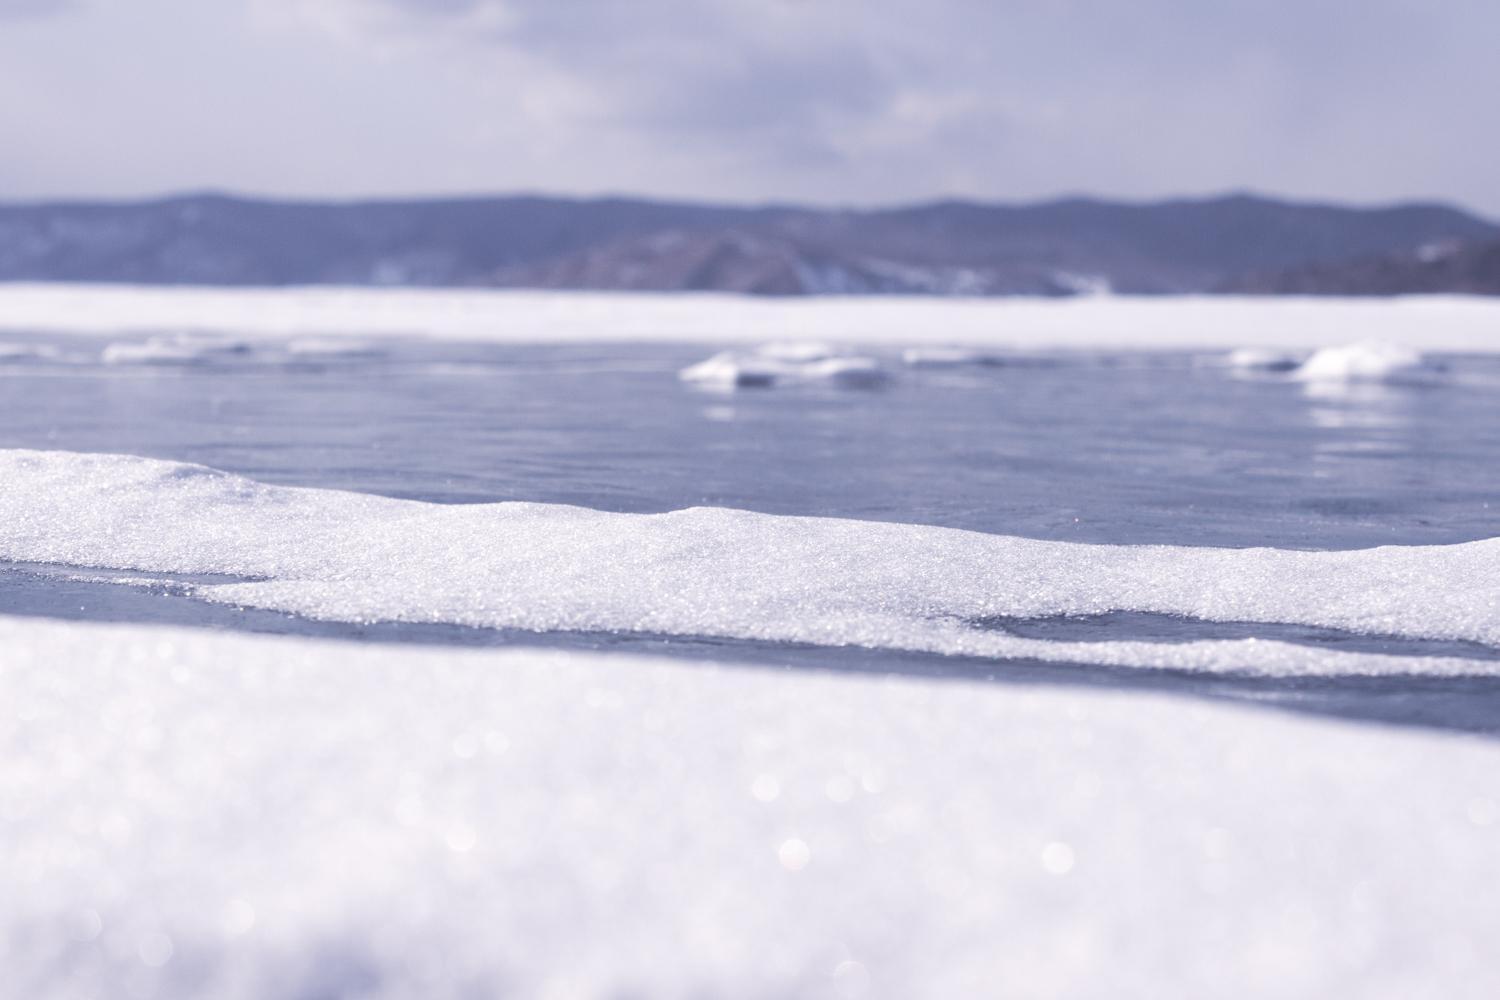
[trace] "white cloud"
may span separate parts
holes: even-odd
[[[0,0],[0,18],[23,18],[44,17],[63,13],[77,6],[77,0]]]
[[[75,15],[26,27],[55,35],[51,49],[0,38],[0,127],[21,138],[22,155],[0,164],[0,181],[21,188],[51,179],[123,188],[126,169],[162,188],[220,186],[307,193],[527,189],[864,202],[953,194],[1020,198],[1074,190],[1141,196],[1247,187],[1348,199],[1441,195],[1500,208],[1486,173],[1500,125],[1492,95],[1500,79],[1488,42],[1500,28],[1500,8],[1480,0],[1367,0],[1357,10],[1338,0],[1138,0],[516,0],[96,0]],[[58,119],[151,137],[149,145],[90,153],[76,128],[59,139]],[[201,100],[189,128],[164,129],[162,110]],[[5,112],[7,90],[48,109],[53,119]]]

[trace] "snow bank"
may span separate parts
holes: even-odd
[[[650,515],[618,514],[552,504],[441,505],[336,491],[269,486],[200,466],[125,456],[0,450],[0,559],[161,572],[234,575],[246,581],[197,586],[199,597],[338,621],[400,620],[545,630],[617,630],[878,647],[995,657],[1272,674],[1495,674],[1500,661],[1345,653],[1270,641],[1068,642],[1023,638],[983,625],[994,617],[1029,618],[1131,609],[1207,620],[1305,624],[1359,632],[1500,644],[1500,538],[1454,545],[1334,552],[1095,545],[1042,541],[926,526],[761,514],[712,507]]]
[[[854,388],[867,388],[882,384],[889,377],[881,364],[875,358],[837,353],[822,344],[775,344],[763,346],[753,351],[736,351],[722,352],[706,360],[683,369],[679,376],[684,381],[719,388],[769,387],[775,385],[819,382]]]
[[[584,654],[376,647],[137,627],[69,625],[0,618],[0,755],[0,958],[8,995],[35,1000],[116,996],[250,1000],[275,997],[459,1000],[476,997],[686,998],[1237,997],[1486,998],[1500,992],[1493,952],[1499,902],[1500,747],[1490,742],[1319,722],[1161,697],[753,670]]]
[[[96,333],[189,329],[274,337],[419,336],[529,343],[588,342],[662,342],[752,344],[774,339],[906,347],[924,336],[941,345],[1024,348],[1062,348],[1226,350],[1244,346],[1310,349],[1365,337],[1429,351],[1500,352],[1500,299],[1428,296],[1404,299],[1178,297],[1038,299],[831,298],[772,300],[727,296],[350,288],[233,289],[41,284],[0,284],[0,330]]]

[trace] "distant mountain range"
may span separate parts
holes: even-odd
[[[1277,272],[1248,274],[1225,284],[1222,291],[1256,294],[1287,295],[1378,295],[1448,293],[1500,295],[1500,240],[1473,242],[1454,240],[1428,243],[1413,250],[1354,258],[1350,260],[1316,263]]]
[[[1417,203],[1372,209],[1287,202],[1245,195],[1136,204],[1079,198],[1018,205],[950,201],[882,210],[829,210],[795,206],[740,207],[613,198],[589,200],[519,197],[403,201],[301,202],[195,195],[140,202],[0,204],[0,280],[239,285],[336,284],[742,292],[759,294],[914,293],[953,295],[1216,292],[1384,294],[1411,291],[1500,292],[1500,226],[1453,207]]]

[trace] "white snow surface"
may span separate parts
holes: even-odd
[[[793,342],[773,342],[748,351],[726,351],[683,369],[679,374],[683,381],[720,388],[767,387],[783,384],[818,382],[854,387],[869,387],[887,381],[888,375],[879,361],[873,358],[841,352],[821,344]]]
[[[999,616],[1025,618],[1130,610],[1211,620],[1301,624],[1369,633],[1500,645],[1500,538],[1452,545],[1328,552],[1084,544],[1035,540],[921,525],[770,515],[720,508],[696,508],[660,514],[620,514],[554,504],[516,503],[445,505],[337,491],[266,485],[201,466],[129,456],[0,450],[0,559],[163,573],[234,575],[245,582],[201,583],[191,589],[201,598],[332,620],[433,622],[540,630],[633,631],[1205,671],[1289,675],[1372,674],[1494,675],[1500,661],[1454,657],[1345,653],[1298,644],[1251,640],[1065,642],[1021,637],[975,623]]]
[[[510,342],[674,342],[744,344],[769,340],[816,341],[908,347],[924,344],[1025,348],[1188,349],[1228,350],[1241,347],[1308,349],[1369,339],[1430,351],[1500,352],[1500,300],[1482,297],[1430,296],[1395,299],[1188,297],[1084,297],[1066,300],[867,297],[772,300],[720,295],[673,295],[319,287],[263,289],[0,283],[0,331],[109,334],[185,329],[282,338],[300,336],[367,338],[394,335]]]
[[[127,365],[132,364],[163,365],[192,364],[247,353],[251,346],[243,341],[210,334],[192,333],[175,333],[149,337],[144,342],[122,341],[110,343],[103,349],[100,359],[104,364]]]
[[[694,1000],[816,998],[1322,998],[1486,1000],[1500,993],[1494,942],[1500,927],[1500,745],[1477,739],[1369,728],[1153,695],[756,670],[618,656],[358,645],[146,627],[66,624],[0,617],[0,961],[6,997],[261,1000],[267,997],[456,1000],[480,997]]]
[[[1419,379],[1436,375],[1439,370],[1414,349],[1393,343],[1367,341],[1345,345],[1321,348],[1292,372],[1294,379],[1307,382],[1392,381]]]

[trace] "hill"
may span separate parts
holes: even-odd
[[[302,202],[195,195],[148,201],[0,204],[0,280],[239,285],[346,284],[734,291],[768,294],[871,292],[1058,295],[1102,289],[1143,293],[1195,292],[1249,286],[1258,276],[1289,274],[1355,259],[1418,253],[1419,248],[1500,240],[1500,226],[1442,204],[1412,204],[1373,209],[1286,202],[1246,195],[1132,204],[1080,198],[1016,205],[950,201],[881,210],[833,210],[796,206],[744,207],[617,198],[584,200],[528,196],[414,201]]]

